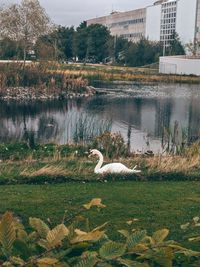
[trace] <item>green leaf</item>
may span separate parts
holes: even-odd
[[[95,265],[97,262],[97,258],[95,257],[87,257],[85,258],[80,260],[74,267],[91,267],[95,266]]]
[[[146,235],[146,231],[138,231],[140,232],[136,232],[132,234],[132,235],[128,237],[127,241],[127,245],[128,249],[130,249],[137,245],[138,244],[144,239]]]
[[[0,242],[2,245],[4,254],[8,257],[11,253],[11,252],[13,245],[14,242],[16,238],[16,234],[14,226],[12,213],[8,212],[3,215],[0,225]]]
[[[28,259],[31,255],[31,250],[25,242],[21,240],[15,240],[15,242],[13,244],[13,253],[14,255],[18,255],[19,256],[25,260],[29,260]]]
[[[124,244],[111,241],[109,241],[102,246],[99,251],[100,256],[104,259],[110,260],[115,259],[121,256],[125,253],[126,249],[126,246]]]
[[[37,218],[29,218],[29,223],[32,228],[37,231],[40,237],[42,238],[46,238],[48,233],[50,230],[47,224],[45,223],[41,220]]]
[[[129,267],[147,267],[150,266],[145,263],[142,263],[134,261],[127,259],[120,259],[122,258],[118,259],[118,262],[124,266]]]

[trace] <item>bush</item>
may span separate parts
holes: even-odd
[[[96,137],[93,142],[92,145],[94,147],[102,151],[106,157],[111,158],[126,157],[128,154],[128,147],[120,133],[115,133],[113,134],[109,132],[106,132],[101,135]]]
[[[137,230],[133,229],[135,219],[126,222],[127,228],[117,232],[120,236],[120,243],[109,239],[105,229],[107,223],[97,227],[94,229],[90,229],[88,219],[83,214],[94,206],[100,209],[107,207],[97,198],[84,205],[80,209],[74,216],[68,217],[66,213],[61,223],[54,227],[37,218],[29,218],[29,225],[33,231],[27,231],[19,219],[9,212],[5,213],[2,218],[0,224],[0,265],[13,267],[18,266],[36,266],[41,267],[58,266],[93,267],[132,266],[144,267],[197,266],[200,262],[200,252],[193,251],[182,246],[175,241],[166,239],[169,233],[168,229],[157,230],[152,236],[149,236],[145,230]],[[199,228],[199,217],[193,218],[193,225]],[[183,230],[190,226],[189,222],[188,224],[181,226]],[[190,240],[199,242],[200,238],[197,237]]]

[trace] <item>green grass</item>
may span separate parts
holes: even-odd
[[[200,215],[200,210],[199,206],[200,198],[200,182],[113,182],[105,183],[97,182],[95,183],[71,183],[56,185],[20,185],[0,186],[0,193],[1,197],[0,206],[0,213],[10,210],[21,217],[26,224],[30,216],[38,217],[45,220],[48,218],[55,223],[59,223],[62,219],[65,210],[68,210],[68,216],[72,215],[81,205],[96,197],[100,197],[107,206],[107,208],[98,213],[93,210],[88,213],[93,227],[106,221],[110,221],[110,225],[108,234],[116,237],[116,230],[124,227],[126,221],[132,218],[137,218],[141,221],[135,225],[138,228],[145,228],[151,233],[156,230],[163,228],[169,228],[171,232],[170,237],[182,242],[183,234],[180,225],[189,221],[195,216]]]

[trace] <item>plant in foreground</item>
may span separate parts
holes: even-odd
[[[132,228],[135,219],[131,220],[127,222],[128,228],[118,231],[121,236],[119,243],[108,238],[105,228],[107,223],[90,230],[89,221],[83,214],[88,210],[95,206],[99,209],[107,207],[97,198],[84,205],[74,216],[70,217],[64,216],[63,221],[58,225],[52,228],[43,221],[37,218],[30,218],[29,223],[32,231],[26,230],[22,223],[17,220],[10,212],[5,213],[2,218],[0,224],[0,266],[7,266],[11,267],[20,266],[33,266],[44,267],[53,266],[66,267],[70,266],[81,267],[108,267],[117,266],[138,267],[159,266],[163,267],[178,266],[188,266],[188,264],[196,262],[200,259],[200,252],[196,252],[189,249],[185,248],[172,240],[166,240],[169,233],[168,229],[157,230],[152,236],[147,235],[146,230],[141,230],[137,231]]]

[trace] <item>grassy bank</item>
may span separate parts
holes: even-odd
[[[200,160],[199,145],[195,144],[186,150],[183,155],[175,156],[162,156],[146,157],[143,155],[137,156],[131,154],[128,158],[125,154],[121,159],[118,155],[115,159],[117,154],[112,155],[112,159],[105,156],[105,164],[114,161],[123,163],[132,169],[136,164],[142,170],[141,174],[124,175],[112,175],[108,174],[100,177],[94,173],[94,168],[96,164],[96,159],[89,159],[88,156],[89,147],[67,145],[59,146],[53,144],[41,145],[35,145],[34,148],[30,148],[26,143],[19,143],[15,144],[4,144],[0,145],[0,158],[2,161],[0,164],[0,185],[11,184],[26,184],[63,183],[73,181],[77,181],[94,182],[98,180],[102,181],[105,180],[109,181],[118,180],[145,181],[163,181],[167,180],[172,181],[193,181],[200,180]],[[109,153],[104,150],[104,154]],[[108,144],[106,149],[109,149]]]
[[[151,82],[158,83],[200,83],[200,77],[196,76],[178,75],[169,75],[159,74],[158,69],[145,68],[129,67],[112,66],[104,65],[95,65],[73,64],[68,65],[56,65],[52,66],[54,70],[58,73],[64,71],[68,75],[75,75],[86,78],[90,81],[96,80],[109,81],[130,81],[144,83],[153,83]]]

